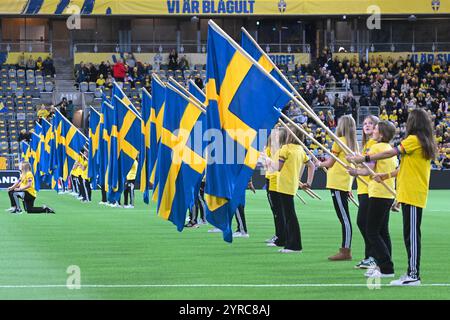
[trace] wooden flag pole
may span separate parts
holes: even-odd
[[[297,198],[304,204],[306,205],[307,204],[305,200],[297,193],[296,194]]]
[[[175,86],[181,90],[184,94],[185,95],[196,102],[197,105],[201,107],[202,112],[206,113],[206,106],[200,101],[191,93],[187,90],[180,84],[175,80],[171,77],[169,77],[169,84]]]
[[[202,93],[202,94],[206,99],[206,94],[198,87],[192,79],[190,79],[189,82],[190,83],[194,85],[198,90],[198,91]]]

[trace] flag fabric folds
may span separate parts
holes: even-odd
[[[31,151],[30,146],[27,142],[23,140],[20,144],[21,148],[21,161],[25,161],[28,162],[30,158],[31,154]]]
[[[184,226],[187,209],[193,205],[197,195],[195,192],[196,187],[201,181],[206,164],[206,160],[203,156],[202,143],[202,133],[196,137],[194,127],[197,123],[201,123],[203,117],[205,116],[200,109],[190,102],[188,98],[182,94],[175,91],[171,85],[167,85],[166,91],[164,117],[161,129],[161,139],[158,150],[158,156],[156,164],[156,171],[155,175],[158,182],[158,192],[157,211],[159,216],[170,221],[176,225],[178,231],[182,231]],[[195,150],[194,145],[200,141],[200,147]]]
[[[143,150],[139,158],[140,163],[139,168],[141,168],[140,191],[143,192],[143,199],[146,204],[150,203],[149,202],[150,179],[151,169],[151,148],[150,141],[151,137],[150,134],[152,107],[152,97],[144,87],[142,90],[142,100],[141,107],[144,129],[144,134],[143,136],[144,140],[142,144]]]
[[[189,81],[188,84],[188,90],[190,94],[191,94],[200,101],[200,102],[205,103],[206,99],[206,95],[205,94],[193,81]]]
[[[111,139],[109,175],[108,179],[110,190],[110,197],[111,201],[118,201],[122,192],[123,192],[126,179],[126,176],[132,167],[135,160],[137,160],[141,149],[141,143],[143,142],[142,131],[142,118],[133,109],[128,106],[120,99],[114,95],[113,100],[115,119],[111,135]]]
[[[222,134],[222,140],[218,147],[223,154],[229,154],[230,150],[235,151],[232,161],[208,161],[206,172],[205,198],[206,202],[206,217],[211,224],[223,231],[224,241],[232,242],[231,220],[239,204],[243,204],[245,200],[245,189],[256,165],[259,153],[257,143],[258,136],[261,129],[267,129],[264,133],[266,139],[270,130],[276,123],[279,117],[279,113],[274,107],[283,108],[290,100],[287,93],[280,88],[276,81],[257,67],[257,63],[216,25],[210,21],[208,31],[207,68],[206,93],[208,101],[207,120],[207,128],[220,130]]]
[[[151,170],[150,177],[150,181],[153,186],[153,201],[157,201],[158,187],[158,182],[155,178],[156,162],[159,144],[161,136],[162,125],[164,116],[166,89],[165,85],[155,76],[154,76],[151,83],[152,89],[152,102],[150,128],[150,162],[149,167]]]
[[[98,151],[98,159],[99,167],[98,178],[99,184],[105,191],[109,191],[108,183],[107,179],[108,179],[109,149],[110,150],[112,128],[114,121],[114,107],[105,100],[103,100],[101,107],[100,134],[99,148]]]
[[[96,189],[98,181],[97,182],[99,171],[99,163],[98,161],[99,159],[98,155],[100,140],[101,115],[92,107],[90,108],[89,127],[89,143],[88,166],[88,176],[92,184],[92,188]]]
[[[41,156],[40,158],[42,143],[41,144],[42,138],[42,128],[37,122],[34,128],[34,132],[32,132],[31,140],[30,145],[31,150],[30,163],[35,182],[35,187],[38,192],[40,189],[40,183],[41,179],[40,168],[41,170],[40,162]]]

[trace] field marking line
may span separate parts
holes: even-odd
[[[179,288],[186,287],[190,288],[197,287],[231,287],[254,288],[277,287],[368,287],[367,282],[362,284],[94,284],[80,285],[80,288]],[[0,289],[13,289],[42,288],[40,289],[49,288],[67,288],[67,285],[61,284],[45,284],[41,285],[0,285]],[[423,284],[418,287],[450,287],[450,283],[432,283],[430,284]],[[394,287],[388,284],[378,284],[382,287]]]

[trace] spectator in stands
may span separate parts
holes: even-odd
[[[24,129],[22,129],[19,133],[18,140],[19,142],[23,141],[30,142],[31,138],[31,134]]]
[[[108,73],[108,75],[106,79],[105,86],[109,88],[112,88],[114,80],[114,79],[111,74],[112,73]]]
[[[348,74],[346,74],[345,73],[344,78],[341,83],[342,83],[342,86],[345,91],[349,91],[351,88],[351,82],[349,78],[348,79]]]
[[[326,116],[326,123],[329,128],[332,129],[336,127],[336,123],[334,119],[334,117],[331,111],[329,110],[328,109]]]
[[[49,75],[54,78],[55,70],[53,63],[53,60],[49,57],[51,56],[47,56],[43,63],[43,71],[45,76]]]
[[[36,64],[32,56],[33,55],[30,55],[26,65],[27,69],[35,70]]]
[[[178,55],[175,49],[172,49],[169,55],[169,62],[168,64],[169,70],[176,70],[178,67]]]
[[[99,66],[98,76],[103,75],[103,78],[106,79],[108,74],[109,73],[111,68],[110,69],[109,60],[106,64],[104,61],[102,61]]]
[[[179,67],[180,69],[183,73],[183,78],[184,76],[184,70],[188,70],[189,68],[189,63],[187,59],[186,55],[183,55],[180,59],[179,63]]]
[[[119,82],[123,82],[126,75],[127,69],[127,68],[124,64],[122,59],[118,59],[117,63],[113,65],[113,73],[115,80]]]
[[[155,67],[155,71],[158,72],[160,70],[160,66],[161,66],[163,60],[162,56],[159,52],[154,56],[153,61]]]
[[[96,82],[98,75],[98,73],[96,67],[91,63],[89,63],[88,68],[88,81],[91,82]]]
[[[43,68],[43,64],[42,57],[38,57],[38,59],[36,61],[36,69],[37,71],[41,71]]]
[[[136,65],[136,61],[133,54],[131,53],[129,54],[128,54],[125,62],[129,69],[133,69]]]
[[[73,122],[74,109],[74,105],[72,100],[69,100],[66,107],[67,117],[70,122]]]
[[[55,105],[54,107],[57,108],[59,107],[59,112],[60,110],[61,114],[67,118],[67,104],[68,106],[67,98],[65,97],[63,97],[61,102]]]
[[[102,73],[100,73],[99,77],[96,82],[97,87],[102,87],[105,85],[106,79],[105,81],[104,77]]]
[[[39,109],[37,113],[38,121],[40,123],[42,122],[42,118],[47,119],[48,115],[49,117],[49,112],[46,108],[44,104],[42,104]]]
[[[195,79],[194,81],[197,86],[202,90],[204,86],[203,83],[203,82],[199,75],[197,75],[196,74]]]

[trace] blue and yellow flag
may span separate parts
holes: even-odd
[[[111,138],[112,128],[114,121],[114,111],[113,107],[105,99],[101,106],[100,134],[100,137],[98,155],[99,170],[98,174],[99,178],[99,185],[103,187],[107,191],[109,191],[108,182],[108,175],[109,153],[111,142]]]
[[[288,95],[273,78],[259,69],[257,63],[214,23],[210,20],[208,29],[207,74],[206,93],[208,101],[207,118],[207,128],[222,131],[221,139],[215,138],[216,153],[223,154],[222,159],[211,159],[208,152],[208,163],[206,171],[206,183],[205,187],[206,213],[207,220],[213,225],[223,231],[224,241],[232,242],[231,222],[237,207],[245,202],[245,190],[255,168],[259,154],[257,142],[260,134],[266,137],[279,118],[279,112],[273,107],[284,107],[290,99]]]
[[[200,102],[205,103],[206,99],[206,96],[204,92],[191,80],[188,83],[188,90],[190,94],[191,94],[200,101]]]
[[[126,95],[120,87],[117,82],[114,82],[113,85],[112,93],[112,97],[117,96],[117,98],[123,102],[123,104],[124,104],[134,111],[137,115],[141,116],[139,112],[134,106]]]
[[[164,219],[169,220],[176,225],[178,231],[182,231],[184,226],[187,209],[193,205],[197,195],[195,190],[201,181],[206,164],[206,160],[203,156],[202,139],[203,133],[200,129],[200,132],[196,137],[194,127],[199,122],[201,127],[201,122],[204,115],[200,109],[190,102],[188,98],[180,93],[176,92],[170,84],[166,88],[165,111],[161,134],[161,140],[158,151],[158,155],[156,167],[156,177],[159,182],[158,187],[159,191],[157,209],[158,215]],[[200,147],[196,151],[193,145],[196,141],[200,143]]]
[[[153,184],[153,196],[152,200],[156,202],[158,193],[158,182],[155,176],[156,165],[158,149],[161,137],[161,133],[163,120],[164,116],[165,100],[166,92],[166,86],[160,81],[158,77],[154,75],[151,82],[152,90],[152,105],[151,114],[150,137],[150,161],[149,168],[151,169],[150,180],[151,184]]]
[[[34,176],[35,184],[35,188],[38,192],[40,189],[40,182],[41,178],[40,171],[40,157],[42,142],[41,138],[42,128],[37,122],[34,128],[34,132],[32,132],[31,140],[30,145],[31,152],[30,159],[29,157],[32,172]]]
[[[144,140],[142,136],[142,118],[132,109],[116,96],[113,96],[113,102],[115,118],[115,123],[112,130],[111,139],[109,179],[108,178],[111,195],[110,197],[111,201],[118,201],[122,192],[123,192],[127,174],[131,169],[134,163],[138,158],[139,154],[142,149],[141,144]]]
[[[41,156],[40,160],[41,164],[41,171],[44,175],[48,176],[51,172],[51,167],[50,163],[51,157],[51,151],[53,135],[53,130],[52,126],[47,120],[43,119],[42,120],[41,122],[42,126],[42,141]]]
[[[140,189],[143,194],[143,200],[148,205],[149,201],[150,179],[151,169],[150,163],[151,159],[150,131],[151,123],[152,97],[144,87],[142,90],[142,102],[141,104],[142,116],[144,124],[144,140],[143,145],[144,149],[139,158],[140,165],[138,166],[141,168]]]
[[[4,104],[2,99],[0,99],[0,113],[4,113],[8,112],[8,109],[5,104]]]
[[[89,144],[88,167],[88,176],[92,184],[93,189],[96,189],[98,181],[99,168],[99,164],[98,159],[99,161],[98,153],[100,141],[100,135],[101,117],[99,113],[95,109],[91,107],[90,109],[89,126]]]
[[[25,141],[21,141],[20,145],[21,147],[21,162],[26,161],[24,162],[28,162],[30,161],[31,151],[30,145]]]
[[[260,47],[244,30],[241,34],[241,45],[244,50],[256,61],[269,73],[282,85],[290,92],[291,91],[288,81],[283,78],[278,71],[271,62],[269,57],[265,55],[263,50]]]

